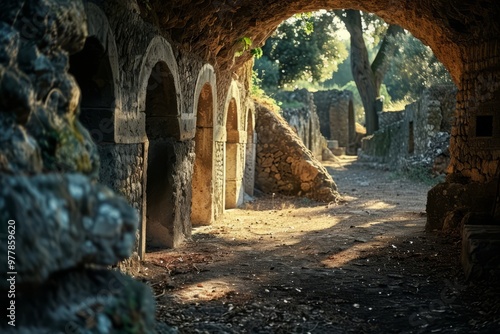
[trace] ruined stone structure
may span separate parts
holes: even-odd
[[[380,129],[370,136],[366,137],[362,140],[362,150],[359,154],[360,160],[381,163],[392,169],[400,169],[411,160],[419,163],[422,167],[430,169],[435,158],[441,154],[449,155],[448,150],[449,135],[456,94],[456,89],[452,86],[437,86],[424,91],[420,100],[414,103],[407,105],[403,111],[379,113],[379,121]],[[429,153],[429,149],[434,150]]]
[[[80,120],[89,131],[97,145],[101,162],[100,181],[124,196],[141,215],[141,226],[138,232],[138,252],[142,256],[147,248],[175,247],[190,237],[191,226],[211,224],[226,208],[234,208],[242,203],[245,191],[253,193],[255,142],[253,127],[255,123],[252,103],[247,97],[243,81],[230,80],[221,89],[213,66],[200,60],[196,55],[173,48],[169,36],[140,16],[148,14],[135,1],[117,2],[89,2],[85,3],[89,32],[84,48],[70,58],[70,72],[81,87],[82,95]]]
[[[225,210],[242,203],[244,190],[251,192],[251,173],[256,139],[253,127],[257,121],[249,95],[251,54],[242,41],[253,40],[252,48],[260,46],[283,20],[296,13],[325,9],[351,8],[375,13],[389,22],[398,24],[429,45],[451,74],[458,88],[457,105],[451,132],[450,150],[451,160],[447,182],[433,189],[428,196],[428,229],[440,229],[448,213],[480,211],[491,216],[486,223],[497,224],[500,211],[488,209],[497,197],[496,181],[500,170],[500,118],[496,110],[500,102],[499,6],[496,1],[440,0],[391,1],[383,0],[268,0],[198,0],[99,0],[82,2],[78,0],[3,1],[0,7],[0,125],[1,129],[0,164],[1,181],[0,210],[3,231],[8,231],[9,220],[16,221],[18,245],[23,251],[16,268],[19,279],[32,299],[30,304],[19,305],[19,314],[25,314],[31,327],[27,332],[54,333],[67,330],[68,321],[74,321],[76,329],[95,323],[102,332],[123,331],[122,316],[141,320],[137,322],[145,332],[153,328],[151,300],[146,289],[111,271],[82,269],[83,264],[109,265],[128,256],[133,247],[134,233],[140,218],[137,249],[142,255],[147,247],[171,247],[189,237],[191,224],[209,224]],[[136,210],[95,182],[97,178],[123,196]],[[45,307],[45,293],[49,293],[52,303]],[[103,297],[96,296],[103,288],[111,293]],[[0,248],[7,249],[7,239],[1,238]],[[107,311],[92,308],[97,301]],[[333,183],[323,185],[333,193]],[[3,297],[8,286],[1,285]]]
[[[301,196],[324,202],[335,202],[340,198],[335,184],[328,172],[314,156],[310,150],[306,149],[302,139],[294,132],[285,119],[278,114],[261,105],[257,105],[257,117],[256,130],[258,137],[256,168],[256,187],[266,193],[278,193],[295,196]]]
[[[301,107],[285,107],[282,111],[283,117],[296,133],[306,147],[312,152],[313,156],[321,160],[323,150],[326,146],[325,140],[320,131],[320,121],[316,110],[316,106],[314,101],[313,94],[305,89],[302,89],[291,92],[281,92],[277,94],[276,99],[285,103],[293,103],[297,105],[301,105]]]
[[[329,140],[337,140],[339,147],[345,148],[348,154],[357,154],[356,139],[356,132],[355,115],[353,107],[353,97],[352,92],[348,91],[330,90],[314,92],[313,95],[318,115],[320,119],[320,130],[324,137]]]

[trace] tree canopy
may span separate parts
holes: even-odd
[[[333,19],[333,13],[327,11],[308,15],[297,15],[284,22],[268,40],[262,49],[264,55],[255,62],[255,68],[265,87],[276,87],[281,88],[285,85],[300,80],[312,82],[320,82],[331,77],[332,73],[336,71],[338,63],[347,57],[347,51],[344,44],[336,36],[337,25]]]
[[[370,118],[370,132],[377,130],[376,115],[373,103],[380,95],[384,95],[386,102],[391,99],[395,102],[416,100],[424,88],[441,83],[452,83],[449,73],[434,55],[431,49],[424,45],[410,34],[397,26],[388,25],[376,15],[347,10],[331,12],[324,11],[307,15],[297,15],[282,23],[262,48],[263,56],[255,61],[255,69],[257,81],[264,90],[271,94],[279,89],[306,88],[322,89],[348,87],[358,96],[364,107],[365,118]],[[349,32],[350,38],[346,41],[344,30],[344,24]]]

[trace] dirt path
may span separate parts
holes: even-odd
[[[499,290],[490,288],[484,283],[474,285],[464,282],[459,261],[459,240],[455,237],[424,233],[426,196],[429,186],[395,177],[392,173],[367,168],[351,159],[345,159],[340,163],[327,165],[345,199],[345,203],[325,205],[307,200],[268,196],[261,197],[241,209],[228,211],[216,225],[194,229],[192,242],[179,249],[150,254],[137,277],[149,282],[157,295],[158,319],[179,329],[181,333],[450,333],[488,333],[500,328]]]

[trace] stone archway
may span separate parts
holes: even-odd
[[[178,199],[182,192],[179,180],[175,181],[179,166],[182,162],[183,156],[182,150],[179,146],[181,127],[180,117],[182,109],[182,97],[177,64],[170,44],[160,36],[155,36],[151,40],[145,52],[138,77],[137,98],[138,123],[136,136],[142,138],[144,145],[143,184],[142,209],[139,248],[139,255],[143,257],[147,248],[155,247],[170,248],[179,245],[187,234],[191,234],[180,217],[182,213],[179,209],[180,204]]]
[[[213,128],[214,106],[214,95],[210,83],[205,83],[199,95],[197,107],[196,136],[195,134],[195,160],[192,181],[191,223],[195,226],[212,224],[214,217],[212,195],[213,197],[213,151],[214,141]]]
[[[146,179],[145,245],[146,249],[154,247],[170,248],[174,246],[174,220],[175,216],[174,199],[174,185],[173,176],[176,162],[175,143],[180,131],[178,124],[177,96],[172,73],[166,63],[158,62],[153,68],[148,81],[146,99],[146,134],[148,139],[147,164],[145,169]]]

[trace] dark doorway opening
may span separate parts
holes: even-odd
[[[146,251],[156,248],[173,248],[174,221],[175,217],[174,196],[174,176],[176,159],[175,148],[176,139],[179,134],[179,129],[177,113],[177,102],[175,86],[173,76],[168,67],[165,63],[159,62],[153,69],[148,82],[146,100],[146,132],[149,142],[146,173],[147,182],[146,187]]]

